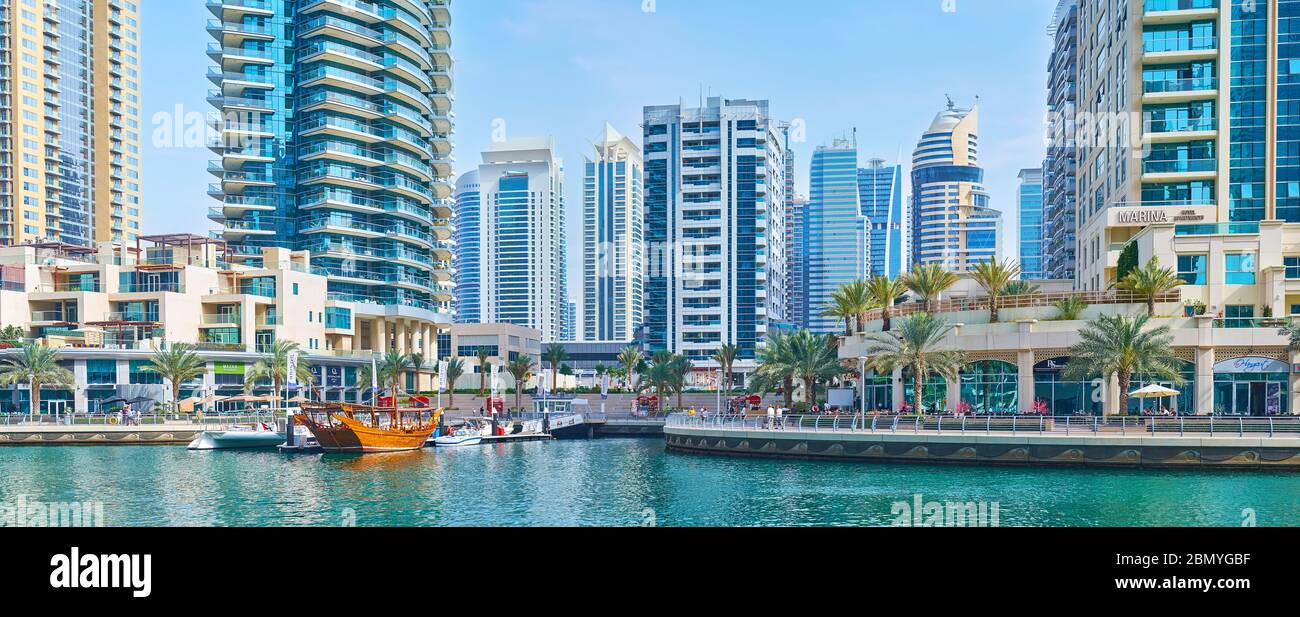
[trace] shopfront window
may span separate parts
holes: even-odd
[[[1063,377],[1063,370],[1069,359],[1062,357],[1038,363],[1034,368],[1036,402],[1045,406],[1048,414],[1055,416],[1086,415],[1101,415],[1103,411],[1103,382],[1100,377],[1083,381],[1068,380]]]
[[[1193,362],[1181,362],[1180,374],[1185,383],[1179,385],[1167,380],[1150,379],[1136,376],[1132,379],[1131,392],[1153,385],[1158,385],[1180,392],[1178,396],[1165,399],[1144,399],[1130,398],[1128,411],[1129,415],[1158,414],[1164,410],[1174,411],[1180,415],[1196,415],[1195,400],[1196,385],[1195,366]]]
[[[938,413],[947,409],[947,380],[941,376],[936,374],[931,374],[924,382],[922,402],[925,413]],[[914,408],[916,399],[915,392],[915,383],[910,369],[904,369],[903,375],[905,403]],[[897,403],[900,407],[903,402]]]
[[[961,403],[970,406],[970,411],[977,414],[1014,414],[1018,412],[1018,370],[1015,365],[1001,361],[979,361],[969,365],[961,372]]]
[[[869,372],[866,379],[865,388],[865,408],[869,410],[884,411],[894,411],[893,399],[893,382],[890,375],[878,375],[873,372]]]
[[[1289,378],[1291,368],[1285,363],[1274,359],[1246,357],[1222,362],[1215,366],[1215,415],[1264,417],[1288,413],[1290,408]]]

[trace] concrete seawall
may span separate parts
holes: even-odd
[[[1257,436],[1098,435],[953,434],[921,433],[915,434],[827,432],[806,432],[786,430],[751,430],[669,426],[664,429],[668,450],[679,452],[736,456],[888,462],[1129,468],[1189,468],[1260,469],[1300,471],[1300,438]]]
[[[192,424],[182,424],[176,425],[160,424],[158,425],[132,426],[0,426],[0,446],[49,445],[168,445],[189,444],[203,429]]]

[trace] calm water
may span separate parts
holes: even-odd
[[[662,440],[604,440],[521,444],[360,457],[283,455],[269,452],[189,452],[182,447],[0,447],[0,505],[13,505],[21,495],[44,502],[102,501],[108,525],[188,526],[343,525],[490,525],[723,526],[890,525],[892,505],[921,493],[926,501],[998,502],[1003,526],[1240,525],[1244,509],[1253,509],[1259,525],[1300,525],[1300,474],[1158,472],[911,466],[716,458],[665,453]]]

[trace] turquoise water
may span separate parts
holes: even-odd
[[[274,452],[190,452],[182,447],[0,447],[0,505],[14,505],[20,495],[43,502],[101,501],[108,526],[278,526],[282,525],[445,526],[485,525],[606,526],[847,526],[892,524],[894,503],[913,503],[916,493],[926,502],[997,502],[1001,526],[1125,526],[1130,525],[1237,526],[1249,509],[1258,525],[1300,525],[1300,473],[1165,472],[886,465],[703,457],[666,453],[661,440],[602,440],[520,444],[359,457],[282,455]]]

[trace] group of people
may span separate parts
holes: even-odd
[[[123,425],[136,426],[140,425],[141,419],[141,412],[132,408],[134,407],[128,403],[118,410],[115,414],[115,419],[119,425]]]

